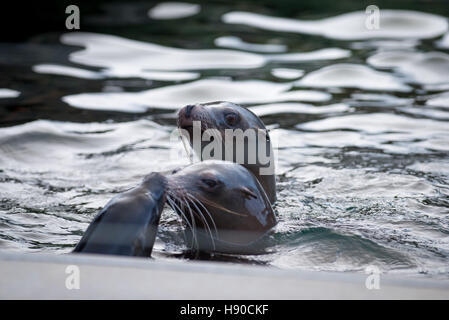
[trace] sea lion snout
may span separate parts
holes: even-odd
[[[178,120],[181,119],[188,120],[194,118],[192,112],[198,108],[199,107],[198,105],[190,104],[191,105],[187,105],[180,109],[178,113]]]
[[[198,122],[196,124],[199,128],[202,135],[208,128],[212,128],[216,127],[214,118],[212,114],[201,104],[196,104],[194,105],[188,105],[180,109],[178,113],[178,117],[177,124],[178,128],[183,129],[182,134],[188,133],[187,137],[191,144],[193,143],[194,129],[194,122]]]
[[[190,116],[190,114],[192,110],[195,106],[193,105],[188,105],[184,108],[186,109],[185,114],[188,119]]]
[[[193,121],[195,120],[194,114],[193,116],[192,111],[195,109],[196,105],[187,105],[179,110],[178,115],[178,123],[177,123],[179,128],[187,130],[191,129],[193,125]]]

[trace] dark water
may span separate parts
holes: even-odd
[[[352,7],[361,12],[342,15],[341,7],[321,12],[312,6],[303,10],[287,11],[286,7],[249,2],[232,5],[226,2],[165,8],[142,2],[130,5],[116,2],[100,13],[83,18],[89,28],[80,32],[43,32],[22,41],[0,43],[0,221],[0,248],[7,251],[67,253],[74,247],[95,214],[112,196],[134,185],[148,172],[165,170],[188,163],[181,144],[169,140],[174,128],[176,110],[189,103],[225,100],[243,104],[259,114],[270,129],[277,150],[278,198],[276,210],[280,220],[265,255],[232,257],[219,255],[205,259],[269,265],[282,268],[342,271],[361,270],[372,264],[386,272],[421,273],[447,278],[449,274],[449,39],[447,18],[438,14],[447,14],[446,3],[403,3],[394,7],[415,11],[381,11],[380,30],[371,32],[365,28],[364,7]],[[179,259],[186,250],[178,217],[168,207],[164,212],[154,254],[155,259]]]

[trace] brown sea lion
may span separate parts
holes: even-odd
[[[276,183],[273,152],[270,137],[263,123],[259,117],[249,110],[236,104],[229,102],[218,101],[209,103],[190,105],[183,107],[178,113],[178,119],[177,123],[183,135],[187,136],[192,147],[197,155],[201,155],[201,160],[207,159],[226,160],[239,163],[252,172],[261,184],[270,202],[274,203],[276,199]],[[211,129],[215,129],[221,139],[222,148],[224,151],[219,153],[214,151],[212,155],[205,153],[207,146],[211,141],[203,141],[204,133]],[[229,154],[229,144],[225,145],[227,130],[237,134],[242,132],[246,135],[244,139],[232,138],[231,157],[226,158]],[[201,137],[199,139],[194,132],[194,125],[198,120],[200,123]],[[250,132],[256,132],[257,139],[251,139],[248,137]],[[217,139],[217,134],[209,140]],[[238,154],[237,150],[244,150]]]
[[[136,256],[150,256],[152,251],[161,213],[166,201],[183,219],[188,228],[188,239],[195,251],[238,253],[258,253],[263,247],[262,239],[277,223],[271,204],[263,188],[255,176],[243,166],[232,162],[217,160],[207,160],[176,170],[170,174],[152,173],[146,176],[140,185],[113,198],[92,221],[73,252]]]
[[[177,171],[168,177],[167,202],[180,215],[187,224],[193,246],[201,251],[227,252],[238,253],[253,253],[257,250],[258,242],[277,222],[270,202],[263,188],[255,176],[243,166],[232,162],[217,160],[209,160],[193,164]]]

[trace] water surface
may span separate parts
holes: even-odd
[[[157,5],[116,5],[116,9],[108,11],[113,17],[123,7],[141,18],[137,27],[114,27],[113,19],[90,17],[99,27],[79,32],[37,34],[22,42],[0,44],[0,249],[10,251],[67,253],[73,248],[96,213],[114,195],[135,185],[145,173],[170,169],[188,163],[180,143],[169,140],[174,127],[176,110],[189,103],[228,100],[245,105],[258,114],[269,127],[277,150],[278,199],[275,208],[279,221],[265,254],[252,256],[211,256],[203,259],[268,265],[281,268],[338,271],[361,271],[371,264],[386,272],[399,272],[411,275],[426,274],[447,279],[449,274],[449,38],[447,17],[429,12],[425,6],[403,11],[385,11],[379,32],[371,33],[363,28],[364,11],[327,13],[313,12],[282,16],[282,11],[252,4],[237,7],[223,4],[191,4],[175,2]],[[188,259],[178,217],[167,207],[163,215],[153,255],[156,259]],[[432,12],[446,12],[435,3]]]

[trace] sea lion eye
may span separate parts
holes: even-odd
[[[251,190],[249,188],[243,187],[239,190],[244,194],[245,198],[249,199],[253,198],[256,199],[258,198],[256,194]]]
[[[238,121],[239,119],[237,114],[233,113],[229,113],[225,115],[225,120],[227,124],[231,126],[235,125]]]
[[[202,182],[210,188],[213,188],[218,185],[217,181],[213,180],[214,179],[210,179],[204,178],[206,179],[202,179]]]

